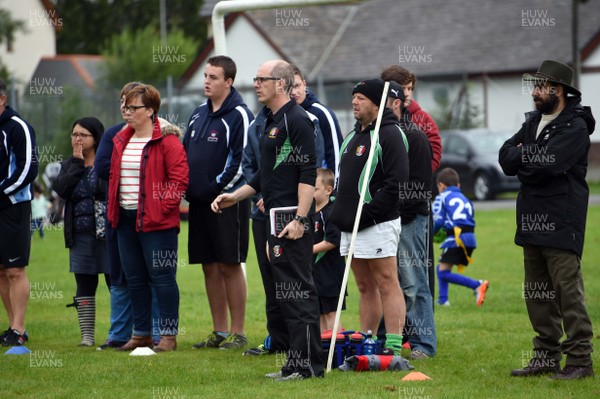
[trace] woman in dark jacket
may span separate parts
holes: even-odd
[[[97,147],[104,129],[102,123],[94,117],[85,117],[75,121],[72,129],[71,140],[73,155],[61,163],[61,169],[52,189],[65,200],[64,232],[65,246],[69,249],[70,271],[75,274],[77,289],[73,305],[77,309],[82,338],[80,346],[94,346],[95,318],[95,296],[98,283],[98,275],[103,273],[107,284],[110,288],[109,267],[106,246],[102,239],[97,237],[95,208],[94,203],[98,201],[105,204],[106,200],[106,183],[99,179],[93,166]],[[98,217],[105,218],[105,214]]]

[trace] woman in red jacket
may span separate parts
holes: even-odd
[[[157,327],[162,337],[156,351],[175,351],[178,326],[179,293],[176,277],[179,224],[179,206],[188,185],[188,166],[185,152],[177,134],[166,132],[176,130],[172,126],[161,129],[157,115],[160,105],[160,94],[153,86],[142,84],[127,93],[124,108],[127,125],[115,136],[110,171],[107,218],[117,233],[121,261],[129,286],[134,316],[134,329],[132,339],[119,350],[132,350],[138,347],[153,347],[152,328]],[[159,326],[151,326],[151,286],[155,291],[159,302],[160,314]]]

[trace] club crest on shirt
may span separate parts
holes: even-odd
[[[207,141],[212,142],[218,142],[219,138],[218,137],[218,131],[214,130],[211,130],[209,134],[207,140]]]
[[[361,156],[365,153],[366,149],[366,146],[362,145],[361,145],[356,148],[356,156]]]
[[[314,226],[314,232],[319,232],[320,228],[320,221],[315,221]]]
[[[282,254],[282,250],[280,245],[275,245],[273,248],[273,253],[275,257],[278,257]]]
[[[279,131],[280,130],[276,127],[274,127],[269,131],[268,136],[271,140],[272,139],[276,138]]]

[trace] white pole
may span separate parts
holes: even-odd
[[[349,274],[350,267],[354,251],[356,237],[364,203],[364,199],[368,183],[368,179],[364,179],[361,189],[360,196],[353,228],[349,250],[346,262],[345,268],[336,314],[331,338],[326,371],[329,372],[331,371],[332,362],[336,337],[339,326],[339,321]],[[379,132],[383,113],[387,100],[387,95],[389,86],[389,82],[385,82],[373,136],[371,139],[371,145],[365,168],[365,176],[369,176],[373,157],[375,152],[375,148],[378,142]]]
[[[227,51],[225,35],[224,17],[225,13],[265,9],[293,7],[296,6],[308,6],[332,4],[351,3],[362,0],[231,0],[229,1],[221,1],[217,3],[213,9],[211,20],[212,26],[215,54],[222,55],[226,55]]]

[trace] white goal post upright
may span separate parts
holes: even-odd
[[[331,369],[337,332],[338,332],[340,316],[349,274],[350,267],[354,252],[355,243],[363,207],[365,195],[369,180],[365,178],[362,185],[352,233],[350,245],[345,267],[336,313],[329,349],[326,371],[330,373]],[[385,81],[382,97],[379,105],[379,109],[373,135],[371,139],[371,144],[369,153],[365,167],[365,176],[370,176],[372,162],[378,141],[380,128],[383,114],[387,100],[387,95],[390,83]]]

